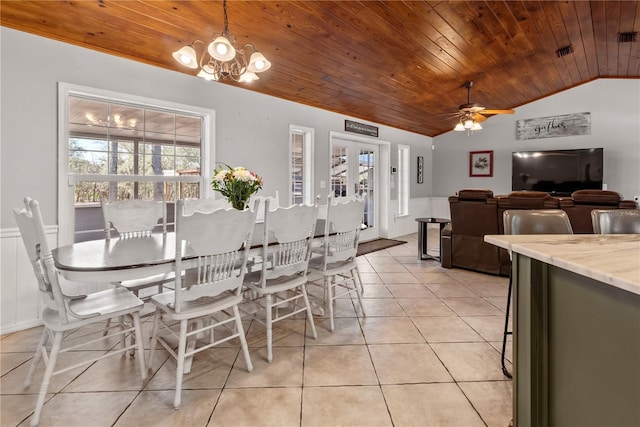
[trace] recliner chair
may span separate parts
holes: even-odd
[[[498,250],[496,246],[484,242],[484,234],[499,234],[498,228],[497,201],[493,196],[493,191],[486,189],[464,189],[459,191],[457,195],[449,197],[452,222],[443,229],[442,242],[442,267],[458,267],[493,274],[499,274]]]

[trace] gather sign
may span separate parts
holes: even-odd
[[[562,115],[522,120],[516,120],[516,139],[522,140],[548,138],[565,136],[590,135],[590,113],[587,112]]]

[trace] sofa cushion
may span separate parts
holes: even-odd
[[[579,190],[572,193],[571,197],[574,203],[579,204],[608,205],[617,206],[622,199],[621,195],[615,191],[601,190]]]
[[[515,191],[506,196],[503,196],[498,199],[498,203],[501,208],[522,209],[544,209],[553,208],[558,206],[558,199],[547,194],[549,193],[537,191]]]
[[[458,198],[461,200],[485,200],[493,197],[493,192],[487,189],[473,188],[468,189],[458,190]]]

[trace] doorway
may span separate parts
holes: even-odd
[[[333,197],[337,198],[357,196],[361,197],[366,195],[366,202],[363,220],[363,228],[360,238],[362,242],[380,237],[380,188],[380,144],[353,139],[346,135],[332,134],[330,148],[330,190]]]

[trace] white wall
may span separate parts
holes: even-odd
[[[328,181],[329,131],[344,132],[344,119],[358,119],[279,99],[225,84],[205,81],[196,77],[135,62],[2,27],[0,31],[1,55],[1,121],[0,186],[1,190],[0,229],[15,227],[10,208],[21,205],[23,196],[29,195],[41,202],[46,225],[57,225],[57,82],[64,82],[216,110],[216,148],[215,159],[232,165],[242,165],[262,175],[265,181],[263,194],[273,194],[277,189],[282,196],[288,194],[288,132],[290,123],[315,129],[315,193],[326,194],[328,190],[319,188],[320,180]],[[425,160],[425,183],[417,185],[412,179],[411,198],[426,197],[432,193],[431,170],[432,161],[431,138],[377,124],[379,128],[379,140],[391,142],[391,165],[397,166],[397,144],[410,145],[411,151],[412,178],[416,175],[415,157],[421,154]],[[394,184],[389,195],[395,201],[397,192]],[[394,219],[395,207],[392,202],[389,218]],[[260,78],[269,80],[268,71]],[[416,215],[427,215],[426,209]]]
[[[463,188],[487,188],[493,190],[494,194],[508,194],[511,190],[511,155],[513,151],[587,148],[604,147],[604,182],[610,190],[617,191],[629,200],[640,193],[640,79],[599,79],[555,95],[518,107],[514,115],[495,116],[483,123],[484,129],[469,136],[463,132],[449,132],[434,138],[434,195],[448,196]],[[581,112],[591,112],[591,135],[518,141],[515,137],[515,122],[519,120]],[[493,177],[469,177],[469,151],[494,150],[494,164]]]

